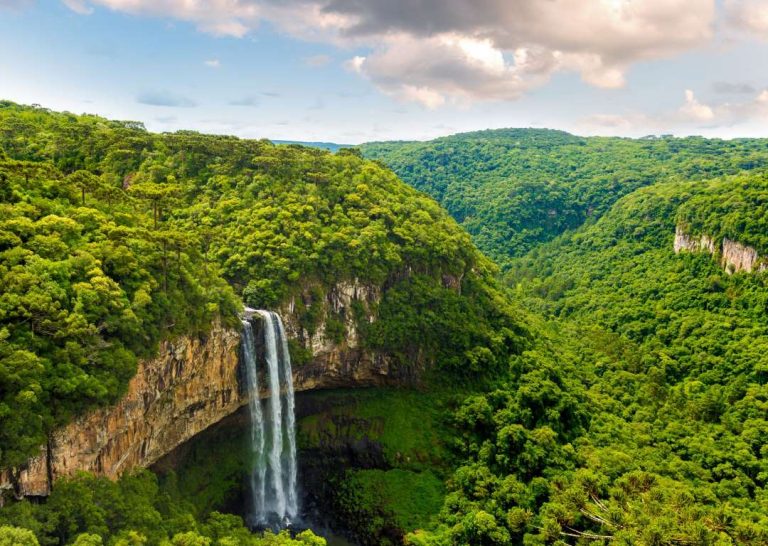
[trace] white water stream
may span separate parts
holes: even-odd
[[[295,406],[291,364],[286,335],[281,319],[275,312],[259,310],[264,338],[264,355],[257,355],[253,325],[249,319],[243,320],[243,333],[242,352],[249,395],[249,407],[251,423],[251,442],[253,465],[250,480],[252,503],[249,519],[253,525],[265,525],[276,522],[281,525],[289,524],[298,514],[297,475],[295,426]],[[266,412],[262,411],[259,386],[260,365],[265,368],[266,383],[269,388],[269,396],[266,402]]]

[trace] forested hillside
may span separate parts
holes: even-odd
[[[720,241],[724,235],[762,248],[767,174],[755,172],[703,182],[681,180],[655,184],[622,198],[597,222],[562,236],[511,262],[505,279],[532,311],[548,319],[549,340],[558,344],[565,380],[530,386],[522,375],[491,393],[471,397],[454,416],[462,430],[467,464],[454,475],[438,531],[412,534],[411,544],[611,543],[616,544],[762,544],[768,541],[768,401],[766,355],[768,348],[768,277],[763,273],[729,274],[709,252],[673,252],[676,223],[683,223]],[[541,354],[533,363],[524,357],[513,368],[543,373]]]
[[[708,236],[715,242],[720,243],[727,238],[752,247],[761,256],[768,256],[768,204],[765,199],[768,194],[768,176],[743,175],[712,180],[703,185],[697,187],[696,191],[677,211],[677,224],[684,232]]]
[[[501,265],[568,230],[599,218],[621,197],[641,187],[667,180],[700,180],[768,166],[768,141],[755,139],[717,140],[698,138],[651,137],[643,139],[604,138],[582,138],[561,131],[530,129],[503,129],[460,134],[425,142],[390,142],[365,144],[361,148],[365,156],[382,161],[412,186],[434,197],[469,232],[480,249]]]
[[[524,325],[497,288],[494,265],[474,248],[469,238],[435,202],[403,184],[391,172],[346,150],[335,154],[322,150],[193,133],[153,134],[134,122],[120,122],[0,102],[0,467],[15,473],[45,443],[49,432],[89,408],[115,402],[135,372],[137,359],[153,355],[160,340],[182,334],[204,334],[215,319],[236,325],[243,305],[273,308],[311,284],[320,299],[331,284],[346,280],[381,285],[383,293],[375,323],[361,319],[359,326],[365,346],[392,356],[401,366],[476,382],[504,369],[508,356],[520,352],[527,339]],[[80,531],[109,536],[137,531],[152,540],[200,527],[177,521],[177,502],[169,504],[150,481],[134,496],[97,480],[64,486],[42,508],[21,503],[0,512],[0,520],[33,529],[43,543],[68,544]],[[72,503],[83,486],[125,499],[126,505],[104,507],[99,499],[82,498],[80,508],[58,507],[56,499]],[[135,502],[147,507],[151,521],[124,520]],[[311,306],[302,318],[309,326],[319,320]]]
[[[419,546],[537,544],[768,544],[768,274],[730,271],[721,264],[718,247],[727,238],[766,254],[765,205],[768,200],[768,151],[763,140],[647,139],[585,139],[554,131],[507,130],[461,135],[427,143],[384,143],[363,146],[364,154],[384,160],[414,186],[436,197],[504,267],[502,272],[473,247],[469,237],[435,202],[354,150],[329,151],[193,133],[151,134],[138,124],[63,114],[2,102],[0,106],[0,284],[0,466],[17,469],[55,427],[90,407],[115,401],[141,358],[152,353],[161,339],[184,333],[204,333],[213,320],[233,321],[244,304],[273,308],[310,286],[321,293],[341,279],[377,284],[384,291],[373,322],[357,323],[365,345],[423,373],[417,390],[314,393],[307,403],[321,409],[298,422],[299,443],[317,466],[339,465],[319,496],[360,545],[404,543]],[[0,538],[42,544],[161,544],[166,545],[323,544],[315,535],[253,536],[237,517],[216,513],[243,463],[237,433],[224,428],[213,451],[203,440],[191,447],[178,475],[128,474],[116,483],[86,475],[60,482],[46,503],[12,502],[0,510]],[[713,251],[674,252],[677,229],[713,240]],[[310,326],[319,320],[310,304],[301,318]]]

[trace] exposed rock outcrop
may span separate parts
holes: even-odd
[[[760,257],[755,249],[751,247],[743,245],[741,243],[724,238],[722,246],[722,264],[729,273],[741,271],[749,272],[758,271],[764,271],[768,265]]]
[[[127,393],[113,406],[92,411],[53,433],[47,446],[21,470],[0,472],[0,488],[14,488],[17,495],[47,495],[56,479],[82,470],[114,478],[132,468],[147,467],[203,430],[236,411],[248,402],[241,386],[239,364],[240,332],[216,324],[205,338],[182,337],[162,343],[157,357],[139,363],[138,373],[129,383]],[[372,307],[380,299],[380,289],[350,281],[338,284],[321,297],[323,301],[314,301],[309,290],[289,302],[281,311],[288,335],[309,355],[308,361],[294,367],[294,386],[296,391],[330,388],[402,384],[406,379],[394,374],[387,356],[363,348],[352,308],[362,312],[364,320],[373,321]],[[312,332],[303,327],[301,317],[314,304],[319,318]],[[329,333],[328,316],[338,317],[336,340]]]
[[[313,355],[310,361],[294,368],[294,382],[297,390],[354,386],[379,386],[389,384],[400,384],[411,381],[408,377],[399,376],[388,355],[367,350],[363,347],[358,325],[359,321],[374,322],[375,316],[373,308],[381,300],[381,290],[378,286],[361,283],[355,280],[340,282],[324,293],[311,286],[306,287],[299,295],[293,297],[280,310],[288,336]],[[310,328],[301,316],[311,309],[321,319]]]
[[[702,235],[698,238],[687,234],[678,226],[676,230],[674,242],[674,250],[676,254],[683,250],[692,252],[701,251],[706,251],[713,255],[716,251],[715,243],[708,235]]]
[[[31,460],[26,469],[19,474],[14,486],[18,495],[48,495],[50,488],[50,481],[80,471],[87,471],[113,478],[130,468],[147,466],[169,451],[243,405],[238,386],[238,348],[240,336],[238,332],[216,325],[204,339],[184,337],[162,343],[157,358],[140,362],[136,375],[129,383],[127,393],[113,406],[92,411],[53,433],[39,456]]]
[[[754,248],[729,239],[725,237],[719,249],[712,238],[706,234],[699,236],[693,236],[685,232],[679,225],[675,232],[674,247],[675,254],[682,251],[697,252],[706,252],[719,258],[720,264],[729,275],[740,271],[749,272],[760,272],[768,270],[768,262],[765,258],[760,256]]]

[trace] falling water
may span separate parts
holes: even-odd
[[[252,327],[249,321],[244,321],[243,351],[250,394],[251,442],[254,459],[254,466],[249,480],[253,499],[251,519],[254,525],[265,525],[271,523],[285,524],[296,518],[298,511],[294,395],[290,357],[283,324],[278,315],[268,311],[256,311],[263,321],[264,344],[264,360],[266,364],[266,377],[270,395],[266,403],[266,416],[262,411],[258,387],[258,373]]]
[[[294,390],[292,380],[292,370],[287,340],[282,322],[279,317],[275,314],[278,334],[281,344],[281,349],[283,357],[283,380],[286,386],[285,395],[286,402],[285,423],[285,428],[287,432],[288,447],[287,470],[287,513],[293,519],[298,514],[297,486],[297,474],[295,424],[295,407]]]
[[[283,442],[283,436],[282,401],[280,385],[280,361],[276,337],[277,333],[273,313],[262,311],[258,311],[264,320],[265,354],[268,370],[268,377],[270,392],[270,397],[268,401],[268,410],[271,420],[271,439],[268,451],[270,505],[268,507],[269,511],[282,516],[286,515],[286,503],[282,464]]]
[[[246,374],[247,385],[249,396],[251,450],[253,459],[253,469],[249,477],[252,500],[251,513],[254,518],[258,518],[265,513],[265,502],[266,466],[264,462],[265,434],[261,403],[258,395],[259,391],[258,376],[256,364],[255,342],[252,326],[250,320],[243,320],[243,339],[242,348]]]

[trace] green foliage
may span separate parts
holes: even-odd
[[[195,437],[185,444],[182,455],[173,455],[172,470],[162,461],[153,468],[160,478],[161,489],[172,505],[183,505],[198,518],[202,518],[216,510],[223,511],[237,507],[237,503],[242,501],[239,495],[252,467],[251,460],[252,455],[248,428],[236,416],[231,422],[225,422],[212,426],[202,437]],[[210,449],[213,444],[217,449]]]
[[[67,176],[67,159],[55,157],[59,146],[86,146],[87,142],[62,142],[41,149],[42,139],[51,138],[50,131],[64,139],[70,138],[59,124],[80,128],[90,124],[64,121],[62,116],[45,115],[3,103],[0,107],[0,127],[17,120],[24,122],[24,134],[4,133],[0,147],[8,147],[12,159],[0,160],[0,177],[6,197],[0,205],[0,410],[0,467],[19,466],[45,442],[46,431],[90,407],[115,401],[136,369],[136,357],[151,356],[162,337],[206,331],[216,314],[234,315],[239,305],[224,280],[205,272],[202,255],[193,244],[168,243],[177,234],[169,223],[150,231],[146,215],[118,185],[110,185],[110,172],[92,165],[93,172],[79,168]],[[68,151],[82,156],[83,148]]]
[[[162,335],[206,329],[212,318],[208,305],[234,312],[235,304],[222,283],[214,280],[208,290],[193,272],[196,262],[185,253],[176,257],[173,270],[162,284],[157,277],[165,262],[151,235],[140,226],[141,215],[132,219],[125,213],[73,206],[70,202],[35,192],[34,187],[26,189],[26,200],[0,206],[6,248],[0,255],[0,318],[2,322],[0,354],[0,380],[3,385],[3,398],[0,402],[0,417],[3,421],[0,463],[15,465],[23,461],[33,447],[44,442],[43,431],[87,407],[114,401],[134,372],[136,355],[149,356]]]
[[[139,124],[49,111],[0,101],[0,293],[0,468],[18,467],[44,443],[49,431],[89,408],[114,402],[124,390],[139,358],[152,355],[161,339],[181,334],[203,334],[217,316],[232,324],[241,305],[235,293],[252,307],[274,307],[295,297],[302,329],[311,334],[324,322],[328,339],[340,342],[347,333],[343,317],[325,304],[329,293],[340,281],[384,288],[381,319],[367,329],[368,317],[357,316],[368,347],[393,356],[404,370],[422,369],[427,365],[479,377],[505,367],[507,357],[521,349],[525,333],[509,307],[501,307],[494,266],[473,247],[469,238],[435,202],[399,181],[392,172],[360,157],[358,150],[329,151],[189,132],[151,134]],[[422,325],[423,341],[409,340],[398,321],[412,321],[428,305],[446,314]],[[306,347],[291,347],[299,365],[307,358]],[[377,313],[373,302],[364,313]]]
[[[433,518],[439,512],[443,499],[443,483],[429,471],[418,473],[400,469],[378,470],[348,470],[341,484],[336,500],[338,513],[349,528],[362,537],[364,544],[381,545],[399,544],[404,530],[415,530],[430,526]]]
[[[28,530],[10,526],[0,526],[0,546],[39,546],[39,543],[33,532]]]
[[[531,317],[534,344],[513,361],[508,378],[500,377],[496,388],[472,395],[454,412],[456,448],[465,461],[453,474],[437,526],[409,534],[405,543],[419,546],[457,544],[762,544],[768,541],[766,506],[768,399],[765,355],[768,350],[768,278],[764,273],[729,275],[708,252],[674,254],[673,241],[677,225],[694,236],[709,235],[717,247],[725,237],[766,252],[764,203],[768,194],[762,170],[701,182],[700,176],[763,166],[758,141],[703,141],[703,151],[694,146],[700,139],[665,139],[648,143],[629,141],[626,146],[678,146],[679,167],[691,180],[649,180],[608,205],[602,215],[507,263],[506,281],[532,312],[547,317],[546,323]],[[693,167],[705,160],[708,150],[722,154],[703,174]],[[746,165],[732,159],[745,155],[754,158]],[[590,162],[589,138],[581,161]]]
[[[768,423],[764,402],[765,378],[762,371],[766,344],[766,279],[764,275],[727,275],[708,253],[673,253],[672,240],[677,220],[718,238],[725,234],[757,244],[761,235],[752,215],[765,192],[762,174],[754,174],[697,184],[660,184],[631,194],[593,226],[558,241],[519,263],[512,275],[532,297],[531,304],[555,314],[580,338],[580,347],[593,360],[589,396],[595,409],[590,432],[580,442],[583,470],[568,479],[567,500],[558,492],[551,506],[550,526],[586,533],[616,535],[617,540],[669,541],[681,536],[698,543],[728,542],[759,545],[768,537],[764,506],[767,462],[761,443],[754,443]],[[745,227],[742,233],[718,230],[735,222]],[[569,287],[552,293],[550,285]],[[713,210],[723,211],[718,224]],[[585,510],[598,516],[584,519]],[[745,207],[727,205],[743,200]]]
[[[13,546],[59,545],[96,546],[107,544],[114,546],[158,545],[163,546],[303,546],[324,546],[326,541],[307,530],[293,538],[286,532],[276,535],[269,532],[263,534],[251,533],[239,517],[215,512],[199,519],[181,503],[168,503],[167,493],[159,488],[155,476],[146,470],[130,475],[125,475],[117,482],[84,474],[60,480],[46,503],[33,504],[26,500],[14,503],[0,511],[0,545]]]
[[[713,180],[697,190],[696,194],[681,205],[677,212],[677,223],[688,235],[706,234],[719,246],[725,238],[754,247],[761,256],[768,256],[768,206],[765,199],[768,188],[768,175],[744,175]]]
[[[103,541],[100,535],[93,534],[87,533],[83,533],[78,535],[73,543],[73,546],[103,546]],[[133,537],[139,540],[142,539],[138,537]]]
[[[420,390],[378,389],[336,390],[302,393],[298,401],[300,407],[313,408],[311,414],[298,419],[297,436],[302,461],[302,484],[318,496],[325,487],[324,507],[333,507],[333,513],[343,526],[364,540],[376,543],[382,536],[401,537],[405,532],[426,526],[439,511],[442,501],[444,477],[450,472],[451,456],[448,450],[452,438],[446,431],[446,412],[460,395],[454,390]],[[153,469],[160,474],[160,486],[169,506],[181,507],[199,519],[204,519],[214,510],[224,511],[240,508],[249,469],[249,432],[240,415],[235,415],[190,441],[172,461],[175,472],[168,472],[166,462],[161,460]],[[369,525],[368,516],[382,526]],[[386,500],[378,494],[385,490],[387,494]]]
[[[399,389],[362,389],[351,392],[342,390],[302,394],[301,405],[314,408],[313,413],[300,419],[297,424],[297,437],[303,460],[303,480],[312,484],[312,495],[334,522],[353,536],[356,543],[375,544],[386,543],[399,544],[405,533],[429,526],[441,507],[444,490],[443,480],[449,473],[453,461],[450,452],[451,436],[446,417],[455,400],[462,397],[455,388],[441,389],[434,385],[429,389],[418,391]]]
[[[311,333],[323,322],[328,338],[338,341],[346,335],[346,318],[325,304],[336,282],[345,281],[383,287],[381,300],[355,303],[352,313],[364,347],[388,355],[403,378],[422,377],[430,393],[370,391],[343,398],[336,393],[316,395],[330,406],[300,421],[300,444],[306,450],[364,444],[381,448],[379,468],[351,468],[334,483],[334,502],[365,543],[405,542],[417,546],[537,544],[768,544],[768,296],[765,273],[728,275],[710,254],[672,252],[675,228],[750,245],[763,255],[768,251],[764,141],[655,138],[638,140],[577,137],[554,131],[510,130],[466,134],[426,143],[393,143],[364,145],[364,155],[382,159],[407,181],[437,198],[485,250],[504,265],[504,279],[531,314],[524,317],[494,280],[497,270],[436,204],[354,150],[331,153],[299,147],[187,133],[152,135],[136,124],[49,112],[2,102],[0,106],[0,466],[20,464],[57,424],[88,407],[116,399],[137,361],[168,334],[202,331],[214,316],[236,312],[232,288],[251,306],[266,307],[297,300],[302,328]],[[127,476],[116,483],[85,476],[62,481],[46,504],[14,503],[0,511],[0,537],[31,531],[41,543],[204,545],[323,544],[313,534],[252,536],[237,517],[208,512],[226,501],[243,458],[225,441],[214,468],[195,463],[159,487],[150,474]],[[293,344],[297,365],[307,354]]]
[[[462,397],[455,389],[448,390],[435,387],[424,391],[416,391],[401,389],[361,389],[354,392],[332,391],[305,394],[306,403],[323,409],[299,420],[297,424],[297,437],[300,449],[336,448],[344,444],[364,440],[380,445],[386,466],[408,470],[419,471],[430,470],[434,472],[447,468],[449,454],[446,447],[451,437],[445,432],[446,415],[456,397]]]
[[[466,378],[474,378],[490,373],[494,374],[507,369],[510,356],[519,353],[526,344],[527,332],[521,329],[515,312],[500,293],[490,291],[487,287],[466,281],[462,293],[433,283],[430,278],[423,276],[412,276],[398,283],[386,293],[379,307],[379,320],[369,325],[363,325],[365,337],[369,346],[395,354],[404,366],[424,360],[424,355],[438,364],[441,369]]]
[[[532,129],[502,129],[460,134],[425,142],[390,142],[365,144],[361,149],[366,157],[381,160],[412,186],[434,197],[469,232],[480,249],[506,267],[512,258],[520,256],[562,233],[598,219],[620,198],[639,188],[674,178],[703,179],[768,166],[764,140],[710,140],[699,137],[630,139],[616,138],[583,138],[559,131]]]

